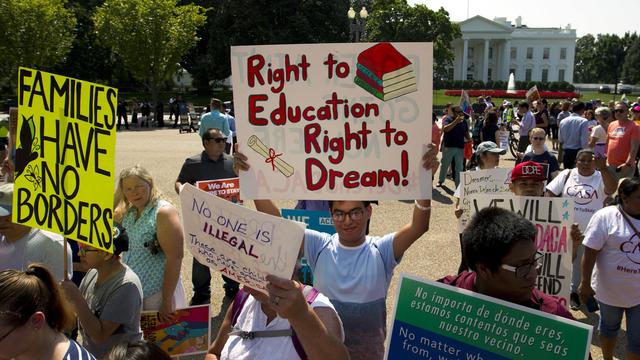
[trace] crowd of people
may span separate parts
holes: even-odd
[[[433,142],[421,158],[423,168],[438,173],[437,185],[445,188],[449,169],[459,200],[461,172],[495,169],[506,151],[500,139],[506,125],[519,127],[519,156],[509,178],[513,195],[574,198],[575,223],[570,233],[574,246],[570,306],[574,311],[595,300],[600,309],[599,332],[604,359],[611,359],[622,319],[626,315],[627,357],[640,360],[640,283],[638,279],[640,256],[640,178],[634,176],[640,138],[640,103],[615,102],[608,107],[577,101],[556,102],[548,106],[546,99],[497,106],[488,98],[479,98],[468,115],[457,105],[446,106],[441,128],[436,125],[437,117],[434,112]],[[165,359],[169,355],[143,340],[140,324],[141,311],[157,311],[160,322],[174,321],[177,308],[211,303],[211,269],[194,259],[192,266],[193,297],[187,302],[180,273],[184,252],[183,228],[176,207],[163,198],[151,173],[140,164],[122,170],[117,179],[114,214],[114,253],[78,243],[79,262],[72,264],[71,250],[61,236],[12,222],[13,184],[0,185],[0,298],[0,358],[33,359]],[[404,226],[380,237],[367,234],[374,211],[371,202],[346,199],[322,202],[322,209],[329,210],[336,232],[331,234],[306,229],[299,258],[305,257],[315,276],[313,286],[303,285],[298,279],[269,276],[266,294],[224,277],[224,295],[232,302],[205,359],[243,359],[266,358],[291,359],[383,359],[387,332],[387,296],[394,270],[415,242],[429,231],[432,208],[429,199],[416,199]],[[479,210],[460,235],[461,261],[457,274],[441,277],[441,282],[562,317],[574,319],[559,299],[535,288],[541,257],[535,246],[536,228],[531,222],[507,210],[491,208]],[[235,177],[251,167],[242,151],[231,151],[235,129],[219,99],[211,99],[210,111],[203,116],[199,132],[202,151],[186,159],[175,179],[176,194],[186,183]],[[272,200],[254,200],[256,210],[279,217],[281,212]],[[69,281],[72,269],[84,272],[81,281]],[[475,141],[470,157],[465,159],[465,148]],[[456,204],[455,217],[461,217],[462,209]],[[80,337],[72,335],[76,326]]]

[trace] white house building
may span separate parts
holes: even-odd
[[[521,17],[516,18],[515,25],[504,18],[496,18],[492,21],[481,16],[475,16],[459,23],[461,29],[462,37],[453,41],[452,46],[455,56],[453,75],[453,80],[475,79],[485,82],[493,80],[507,81],[510,73],[514,73],[516,81],[566,81],[571,83],[573,79],[576,37],[576,30],[567,25],[566,28],[534,28],[523,25]]]

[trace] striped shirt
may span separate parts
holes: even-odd
[[[69,338],[69,347],[62,359],[65,360],[97,360],[90,352],[80,345],[75,341]]]

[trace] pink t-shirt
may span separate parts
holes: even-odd
[[[627,161],[629,153],[631,150],[631,144],[632,140],[640,141],[640,127],[632,121],[627,121],[623,124],[616,120],[610,123],[608,129],[608,140],[607,153],[609,166],[617,166],[621,165]]]

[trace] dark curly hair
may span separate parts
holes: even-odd
[[[536,228],[530,221],[510,211],[504,209],[491,207],[483,209],[474,216],[462,234],[463,252],[465,254],[467,265],[471,270],[476,271],[478,263],[482,263],[493,272],[497,271],[502,263],[502,259],[506,256],[517,241],[534,241],[536,233]]]

